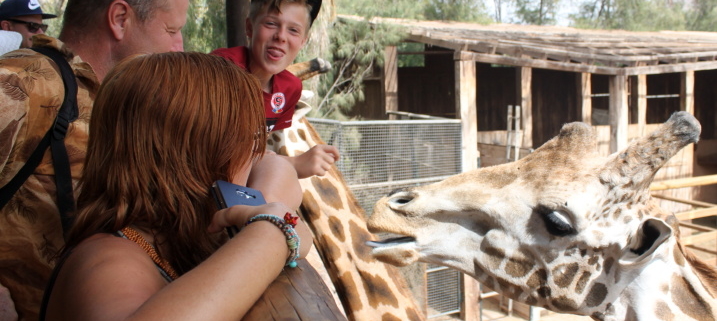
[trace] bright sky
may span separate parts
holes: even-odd
[[[561,0],[558,6],[557,21],[557,25],[562,26],[568,26],[569,22],[569,15],[577,12],[579,4],[582,0]],[[512,23],[515,19],[513,13],[515,9],[514,6],[503,1],[502,8],[502,23]],[[486,6],[486,12],[495,17],[495,0],[488,0],[483,2]]]

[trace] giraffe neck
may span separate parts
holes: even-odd
[[[481,245],[485,257],[477,259],[473,270],[462,271],[473,276],[483,284],[517,301],[559,312],[589,316],[596,320],[714,320],[717,315],[717,275],[714,270],[684,251],[674,237],[652,254],[657,258],[647,263],[633,264],[619,259],[622,246],[614,245],[609,248],[587,248],[573,247],[556,252],[549,249],[521,248],[510,248],[510,244],[494,243],[493,240],[506,240],[503,236],[487,234]],[[592,257],[588,264],[578,265],[573,257]],[[604,256],[603,253],[616,253],[614,257]],[[453,234],[463,233],[454,229]]]
[[[326,267],[349,319],[354,320],[423,320],[424,318],[398,270],[394,267],[375,260],[370,254],[370,249],[364,244],[372,238],[372,234],[368,232],[364,214],[336,166],[332,167],[323,177],[313,177],[300,180],[304,194],[301,207],[303,216],[315,233],[315,243]],[[279,154],[290,156],[296,156],[306,151],[316,144],[323,144],[317,133],[304,117],[294,121],[292,127],[270,135],[267,146]]]
[[[663,249],[662,260],[654,260],[642,267],[626,267],[622,272],[619,268],[615,274],[615,278],[621,281],[609,290],[621,290],[618,297],[611,304],[607,304],[602,312],[593,315],[594,319],[603,320],[619,319],[633,320],[717,320],[717,276],[714,271],[690,254],[686,253],[679,243],[673,241]],[[618,276],[621,272],[625,276]]]

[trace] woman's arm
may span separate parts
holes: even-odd
[[[262,158],[256,161],[253,165],[247,182],[247,186],[261,191],[267,202],[280,202],[288,206],[294,210],[298,209],[302,200],[302,190],[298,180],[297,174],[292,164],[282,157],[272,152],[267,152]]]
[[[283,232],[271,223],[264,221],[258,221],[245,227],[234,237],[198,266],[169,284],[163,279],[147,254],[131,241],[105,234],[84,241],[73,252],[59,274],[48,308],[48,320],[238,320],[244,315],[284,267],[289,252]]]

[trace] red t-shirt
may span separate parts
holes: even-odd
[[[290,127],[292,123],[292,119],[296,105],[300,99],[302,88],[302,84],[300,79],[289,72],[285,70],[274,75],[272,79],[272,93],[263,92],[263,96],[267,126],[268,131],[278,130]],[[247,47],[240,46],[238,47],[216,49],[211,54],[223,57],[250,72],[248,69],[250,55]]]

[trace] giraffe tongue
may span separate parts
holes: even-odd
[[[390,238],[380,241],[368,241],[365,243],[369,246],[374,247],[381,247],[386,246],[397,245],[405,243],[415,242],[415,237],[404,236],[402,237],[398,237]]]

